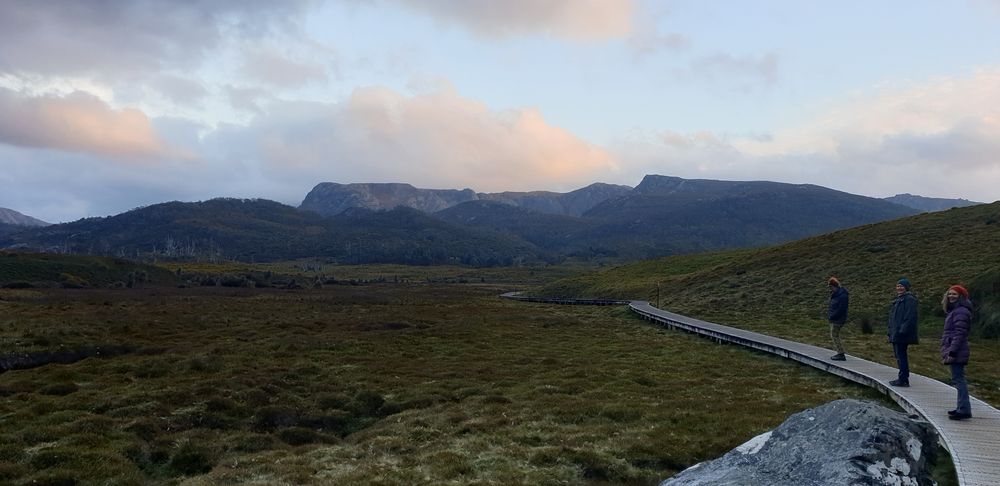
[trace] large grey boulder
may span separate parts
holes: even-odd
[[[937,440],[936,433],[928,423],[911,419],[906,415],[870,402],[844,399],[795,414],[773,431],[757,436],[718,459],[696,465],[663,482],[660,486],[699,485],[881,485],[916,486],[931,485],[930,468],[933,463]]]

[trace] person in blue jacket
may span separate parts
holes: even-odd
[[[842,286],[838,279],[834,277],[830,277],[828,281],[830,291],[830,295],[828,319],[830,326],[830,331],[832,340],[837,353],[829,359],[831,360],[842,361],[846,360],[845,353],[841,337],[841,331],[846,321],[847,317],[849,301],[849,294],[846,288]]]
[[[911,282],[905,278],[900,278],[896,285],[896,291],[897,295],[892,302],[888,322],[888,340],[892,344],[899,371],[897,379],[889,382],[891,386],[904,387],[909,387],[909,366],[907,353],[909,345],[918,343],[918,299],[911,291]]]

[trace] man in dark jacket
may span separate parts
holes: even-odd
[[[841,331],[846,321],[849,302],[849,295],[847,289],[842,287],[838,279],[834,277],[830,277],[828,281],[831,293],[830,298],[828,320],[830,324],[831,337],[837,353],[829,359],[843,362],[846,358],[841,338]]]
[[[891,386],[908,387],[909,371],[907,349],[909,345],[918,343],[918,331],[917,327],[918,313],[918,300],[911,292],[911,284],[907,278],[901,278],[896,285],[897,297],[893,300],[889,314],[888,327],[888,341],[892,343],[899,370],[897,379],[889,382]]]

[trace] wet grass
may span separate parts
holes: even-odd
[[[688,466],[715,457],[782,422],[789,414],[842,397],[884,400],[874,392],[832,376],[766,355],[653,326],[618,308],[565,307],[511,302],[497,298],[500,288],[486,285],[382,284],[295,290],[218,288],[85,290],[0,290],[0,356],[32,350],[127,344],[135,353],[0,373],[0,482],[15,484],[340,484],[654,484]]]

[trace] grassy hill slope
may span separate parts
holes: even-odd
[[[688,315],[828,347],[829,339],[825,321],[828,293],[826,278],[835,274],[851,292],[848,352],[894,366],[894,361],[884,337],[885,318],[897,278],[909,277],[920,300],[922,344],[915,353],[913,370],[945,380],[946,370],[937,361],[937,343],[942,325],[941,296],[949,284],[960,283],[971,286],[974,299],[982,304],[976,324],[980,333],[998,324],[997,297],[1000,287],[1000,202],[927,214],[835,232],[764,249],[670,257],[628,265],[593,274],[560,280],[536,290],[539,295],[646,299],[655,302],[658,284],[661,307]],[[969,373],[982,397],[1000,405],[1000,340],[981,338],[975,342]],[[874,328],[874,335],[863,334],[860,330],[865,324]]]
[[[132,280],[139,279],[140,283],[173,284],[178,280],[172,272],[163,268],[123,259],[92,256],[23,253],[0,251],[0,286],[45,285],[57,283],[72,287],[107,286],[117,282],[128,283],[132,273]]]

